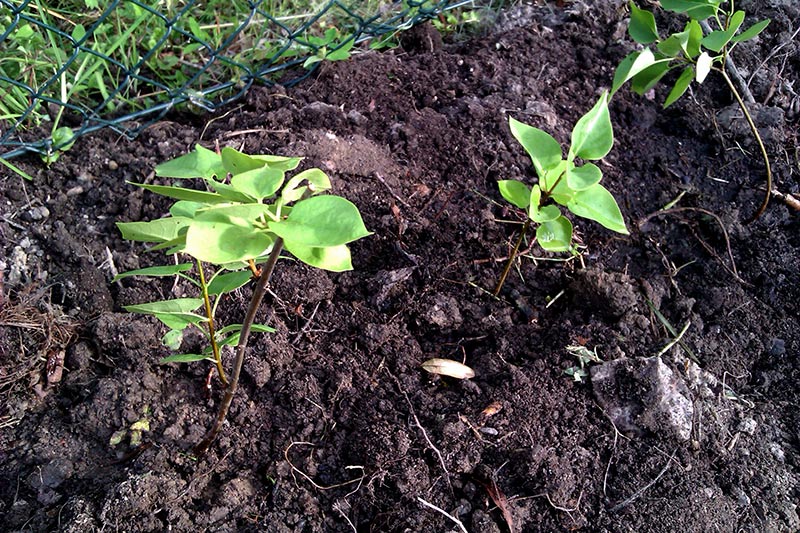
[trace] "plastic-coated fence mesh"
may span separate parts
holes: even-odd
[[[322,57],[370,39],[372,44],[452,8],[472,6],[473,0],[319,1],[310,12],[281,17],[274,15],[294,3],[286,0],[63,0],[0,0],[0,156],[7,159],[31,150],[47,156],[69,147],[77,137],[107,126],[129,138],[182,103],[212,111],[241,97],[254,82],[293,84],[309,75],[315,59]]]

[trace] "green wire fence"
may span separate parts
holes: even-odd
[[[61,150],[67,150],[78,137],[105,127],[130,138],[177,107],[186,105],[213,111],[241,97],[253,83],[292,85],[305,78],[323,59],[344,59],[353,46],[369,40],[373,49],[391,45],[391,35],[457,7],[476,7],[474,0],[404,0],[320,1],[307,13],[278,16],[290,6],[303,3],[283,0],[27,0],[0,0],[0,142],[1,158],[8,159],[27,152],[37,152],[46,160],[53,160]]]

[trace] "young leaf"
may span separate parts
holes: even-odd
[[[655,42],[659,37],[654,15],[649,11],[637,7],[634,2],[630,2],[631,16],[628,31],[632,39],[638,43],[646,45]]]
[[[214,358],[207,355],[199,354],[178,354],[165,357],[159,360],[159,364],[178,363],[186,363],[191,362],[202,361],[206,360],[209,361],[214,362]]]
[[[660,52],[669,57],[675,58],[680,56],[684,52],[688,54],[687,48],[690,36],[689,30],[673,34],[666,39],[658,43],[657,47]]]
[[[613,231],[624,234],[629,234],[616,201],[609,191],[605,189],[602,185],[596,184],[590,188],[577,192],[567,206],[570,211],[576,215],[584,218],[596,221],[605,227]]]
[[[301,183],[305,181],[312,187],[314,192],[322,192],[330,189],[331,185],[329,177],[323,171],[318,168],[312,168],[301,172],[290,179],[283,188],[281,194],[282,200],[286,203],[294,202],[300,199],[306,191],[306,187],[300,187]]]
[[[162,338],[162,344],[168,348],[172,350],[178,350],[182,344],[183,336],[183,330],[169,330]]]
[[[658,63],[668,63],[672,60],[668,58],[657,60],[652,52],[648,47],[640,51],[633,52],[624,58],[616,70],[612,84],[612,88],[611,95],[615,94],[625,83],[646,69]]]
[[[715,52],[720,53],[725,46],[733,39],[736,32],[743,22],[746,14],[742,11],[735,11],[728,20],[727,29],[714,31],[705,36],[701,41],[703,46]]]
[[[544,249],[551,252],[561,252],[568,251],[571,245],[573,228],[571,223],[565,216],[561,216],[553,221],[543,223],[537,229],[536,234],[539,245]]]
[[[284,239],[298,245],[310,247],[330,247],[348,243],[371,234],[365,227],[360,214],[356,206],[344,198],[332,195],[324,195],[309,198],[296,203],[285,220],[269,223],[268,229]]]
[[[224,264],[256,258],[272,245],[273,239],[268,233],[256,227],[255,222],[268,211],[269,207],[263,204],[242,204],[208,209],[198,214],[187,231],[185,252],[200,260],[214,264]]]
[[[588,163],[582,166],[576,167],[570,165],[567,170],[566,177],[567,183],[570,188],[575,191],[580,191],[588,188],[600,182],[602,178],[602,172],[599,167],[591,163]]]
[[[163,323],[172,330],[181,330],[192,324],[199,324],[208,320],[206,317],[198,315],[192,312],[202,305],[203,300],[198,298],[179,298],[171,300],[160,301],[124,306],[126,311],[152,315]]]
[[[698,83],[703,83],[710,71],[712,67],[714,59],[710,56],[704,50],[697,60],[697,70],[696,74],[695,79]]]
[[[688,65],[681,74],[664,102],[663,107],[666,108],[676,101],[685,93],[695,76],[694,66]]]
[[[561,162],[562,156],[561,146],[552,136],[540,129],[533,127],[509,117],[509,124],[512,134],[528,153],[531,159],[538,176],[541,177],[545,171],[550,170]]]
[[[231,324],[217,331],[217,335],[223,335],[232,332],[238,332],[243,328],[242,324]],[[251,324],[251,330],[257,332],[273,333],[277,330],[269,326],[258,324]]]
[[[268,162],[258,159],[252,156],[243,153],[229,147],[224,147],[221,152],[221,157],[222,163],[227,171],[234,175],[244,172],[264,167]]]
[[[216,275],[207,286],[208,294],[211,295],[217,295],[230,292],[243,286],[248,283],[252,276],[252,273],[248,270],[246,270],[233,272]]]
[[[637,94],[641,95],[653,88],[664,75],[672,69],[671,60],[662,62],[658,62],[645,69],[633,77],[631,81],[631,89]]]
[[[698,20],[704,20],[714,15],[719,11],[719,7],[724,0],[661,0],[661,5],[663,9],[677,13],[685,13],[692,18]]]
[[[120,231],[123,238],[127,240],[147,242],[167,242],[177,238],[181,228],[187,227],[191,223],[191,219],[184,217],[166,217],[160,219],[144,222],[117,222],[116,225]]]
[[[529,217],[535,222],[540,224],[553,221],[557,219],[561,216],[561,212],[558,206],[550,204],[535,209],[532,203],[529,212]]]
[[[327,247],[310,247],[302,245],[289,241],[284,241],[285,249],[302,262],[317,268],[334,272],[340,272],[352,270],[351,254],[347,245],[342,245]]]
[[[180,217],[193,218],[198,209],[206,207],[207,204],[199,202],[194,202],[183,200],[179,200],[172,205],[169,210],[170,214],[174,217]]]
[[[523,183],[517,180],[502,180],[498,182],[499,190],[503,198],[515,206],[522,209],[527,208],[530,203],[530,199],[531,191],[529,187]]]
[[[235,174],[231,179],[231,185],[233,189],[249,196],[259,201],[272,196],[277,192],[283,183],[284,179],[284,172],[267,166],[264,166]]]
[[[161,177],[176,178],[199,178],[210,179],[216,177],[221,178],[225,176],[225,170],[222,164],[220,155],[197,144],[194,151],[156,166],[155,171],[156,175]]]
[[[281,156],[266,154],[260,155],[252,155],[251,157],[260,161],[264,161],[266,165],[272,168],[286,172],[290,171],[295,169],[304,158],[298,157],[293,157]]]
[[[572,132],[572,139],[569,153],[571,157],[567,158],[571,161],[574,155],[586,160],[597,160],[605,157],[613,146],[613,131],[608,108],[609,93],[605,90],[600,98],[590,111],[578,120]]]
[[[770,23],[770,19],[765,19],[754,24],[740,34],[735,36],[731,40],[731,42],[740,42],[752,39],[761,33]]]
[[[190,263],[181,263],[183,264],[150,267],[133,270],[118,274],[112,279],[112,283],[128,277],[137,276],[143,276],[158,277],[175,275],[180,272],[191,270],[193,265]]]
[[[129,183],[163,196],[180,200],[205,203],[220,203],[226,200],[220,194],[205,191],[201,191],[174,186],[140,184],[129,182]]]
[[[689,36],[685,49],[688,56],[692,59],[698,56],[701,50],[701,43],[703,36],[703,31],[699,22],[692,18],[687,24],[685,30]]]

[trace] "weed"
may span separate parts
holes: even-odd
[[[595,221],[615,232],[629,234],[621,213],[612,194],[600,184],[602,172],[598,166],[587,161],[599,160],[606,156],[613,146],[613,130],[608,109],[609,94],[605,91],[591,110],[580,118],[573,129],[566,159],[564,159],[561,146],[552,136],[542,130],[510,118],[509,122],[512,133],[529,154],[539,181],[531,187],[517,180],[503,180],[498,183],[501,195],[514,206],[526,210],[527,217],[520,235],[493,294],[499,294],[526,234],[532,224],[536,224],[536,240],[544,250],[552,252],[575,252],[572,222],[562,214],[560,206],[564,206],[575,215]]]
[[[175,276],[188,280],[198,288],[199,297],[174,299],[127,306],[126,310],[155,316],[170,329],[162,340],[174,350],[180,347],[184,330],[191,327],[199,329],[208,341],[208,347],[198,354],[174,354],[161,362],[212,361],[216,367],[221,380],[227,387],[216,423],[196,449],[198,453],[204,452],[215,438],[225,418],[237,386],[250,333],[273,331],[269,326],[254,323],[256,312],[266,291],[275,266],[283,250],[310,266],[337,272],[353,269],[347,244],[370,234],[366,229],[356,206],[342,197],[323,193],[332,188],[328,176],[318,168],[304,170],[286,181],[286,173],[297,168],[302,158],[270,155],[248,155],[227,147],[216,153],[198,145],[195,151],[155,167],[157,176],[180,179],[200,179],[208,190],[196,190],[182,186],[136,184],[144,189],[175,200],[167,217],[145,222],[116,223],[125,239],[154,243],[152,250],[164,250],[169,254],[187,254],[195,262],[145,268],[120,274],[115,279],[133,276]],[[217,328],[215,313],[221,297],[247,284],[252,276],[258,279],[243,323]],[[235,345],[237,352],[232,374],[229,380],[224,372],[220,347]],[[214,271],[206,277],[205,265],[213,265]],[[188,273],[196,269],[196,278]]]
[[[645,46],[643,50],[633,52],[622,61],[616,70],[612,87],[612,95],[630,80],[633,91],[641,95],[653,88],[668,72],[679,68],[681,72],[663,104],[665,108],[677,101],[688,89],[694,80],[701,85],[712,71],[719,73],[725,81],[741,109],[756,140],[766,167],[767,191],[762,203],[750,222],[760,217],[767,207],[772,187],[772,175],[770,161],[761,137],[744,100],[731,78],[731,53],[739,43],[755,38],[768,26],[770,20],[763,20],[755,23],[739,33],[745,18],[745,11],[734,9],[734,2],[730,1],[728,9],[722,9],[727,0],[662,0],[661,6],[669,12],[688,15],[689,19],[683,30],[661,39],[653,13],[639,8],[631,1],[631,15],[628,33],[636,42]]]

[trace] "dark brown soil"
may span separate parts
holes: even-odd
[[[764,172],[746,128],[726,110],[733,102],[720,79],[712,79],[664,112],[662,87],[651,100],[622,91],[611,104],[617,143],[603,164],[607,185],[619,200],[632,234],[621,238],[588,221],[575,222],[584,248],[581,260],[553,261],[534,249],[512,272],[499,300],[489,296],[518,227],[497,193],[497,179],[534,178],[528,160],[506,127],[509,115],[552,132],[565,142],[574,123],[610,82],[614,67],[630,49],[619,2],[517,9],[491,35],[464,43],[364,54],[326,66],[318,76],[293,90],[253,90],[245,103],[214,117],[184,115],[156,124],[131,143],[108,132],[85,138],[48,170],[31,160],[18,162],[37,179],[31,183],[6,175],[0,193],[5,298],[0,333],[0,382],[6,403],[0,413],[0,509],[4,531],[128,531],[411,532],[692,531],[794,532],[800,530],[797,504],[800,497],[800,320],[800,234],[797,213],[776,200],[755,224],[743,224],[760,203]],[[202,459],[189,454],[215,415],[221,391],[207,398],[203,365],[160,366],[162,328],[153,320],[121,311],[125,304],[184,294],[191,288],[168,281],[127,280],[111,285],[112,273],[168,261],[120,238],[113,222],[161,217],[167,204],[125,182],[151,180],[155,164],[188,151],[195,143],[233,145],[251,153],[299,154],[331,174],[336,192],[357,203],[373,236],[353,245],[355,272],[325,274],[288,261],[280,265],[272,297],[259,317],[277,327],[277,334],[256,337],[224,433]],[[647,305],[648,299],[678,329],[689,323],[683,341],[700,359],[701,372],[676,345],[661,358],[689,388],[694,407],[690,440],[684,441],[659,428],[618,433],[587,380],[579,384],[563,372],[577,362],[565,347],[583,344],[606,360],[655,356],[672,337]],[[792,1],[739,2],[757,16],[774,18],[765,37],[738,49],[738,61],[753,89],[781,193],[799,193],[798,141],[800,46],[790,39],[800,15]],[[477,374],[468,382],[430,376],[419,365],[431,356],[464,360]],[[144,417],[151,424],[141,447],[109,444],[110,436]],[[239,322],[249,297],[245,288],[223,306],[222,322]],[[47,386],[44,362],[62,349],[67,353],[63,378]],[[680,210],[650,216],[681,194]],[[460,519],[463,529],[422,500]],[[643,393],[629,382],[626,395]]]

